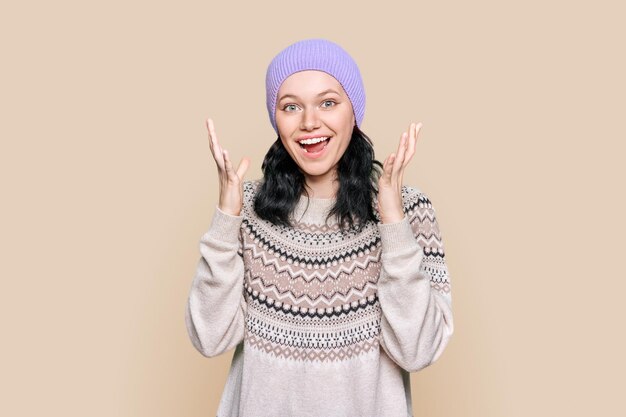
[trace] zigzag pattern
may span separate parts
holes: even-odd
[[[379,347],[381,308],[377,293],[377,281],[381,267],[382,244],[376,223],[370,221],[360,233],[353,231],[342,232],[337,224],[315,224],[299,222],[292,228],[274,225],[259,218],[253,210],[254,191],[258,183],[247,181],[244,185],[244,216],[238,253],[243,257],[245,266],[244,293],[247,303],[245,338],[247,346],[259,352],[289,361],[303,361],[311,363],[340,362],[364,355]],[[422,273],[429,275],[431,288],[449,298],[450,290],[441,235],[431,201],[416,189],[404,186],[402,190],[404,207],[415,238],[424,251],[421,267]],[[374,215],[380,220],[377,208]]]
[[[311,234],[322,233],[326,234],[335,233],[339,231],[339,227],[337,224],[329,225],[320,225],[304,223],[297,223],[294,227],[294,229],[302,232]]]
[[[368,249],[364,251],[355,252],[351,251],[344,256],[337,256],[337,258],[321,263],[313,262],[299,261],[287,256],[280,259],[288,263],[282,266],[272,252],[261,250],[256,244],[244,242],[243,249],[251,252],[252,259],[260,259],[264,267],[273,266],[277,274],[284,272],[289,273],[291,277],[295,279],[300,277],[309,282],[316,279],[320,281],[325,281],[326,277],[337,278],[341,273],[351,275],[356,268],[367,269],[370,262],[380,262],[380,251],[375,251],[373,255],[368,255],[372,252]],[[296,270],[290,265],[297,266],[301,266],[308,269],[323,269],[324,272],[315,271],[310,273],[302,269]],[[339,266],[337,270],[332,270],[331,266]]]

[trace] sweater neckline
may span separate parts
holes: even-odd
[[[336,201],[336,197],[326,198],[310,198],[303,194],[300,197],[294,209],[293,216],[297,222],[316,224],[323,224],[326,222],[326,218]],[[332,224],[333,220],[332,218],[327,221]]]

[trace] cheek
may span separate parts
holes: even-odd
[[[278,118],[277,117],[276,122],[277,129],[281,137],[286,137],[286,138],[290,137],[293,133],[295,127],[292,118]]]
[[[281,141],[284,148],[287,153],[291,158],[291,159],[295,161],[298,150],[296,147],[299,147],[299,145],[295,143],[295,147],[293,142],[286,143],[282,138],[284,137],[281,134]]]
[[[332,124],[338,129],[343,132],[347,132],[351,133],[351,129],[352,129],[354,125],[354,121],[352,113],[344,112],[338,112],[332,116]]]
[[[343,155],[347,149],[349,145],[350,141],[351,140],[346,140],[343,144],[342,146],[341,153]]]

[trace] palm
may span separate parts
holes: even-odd
[[[415,146],[418,133],[423,123],[411,123],[407,132],[403,133],[396,153],[393,153],[386,158],[383,164],[383,172],[378,181],[378,205],[382,223],[394,223],[402,220],[404,216],[401,192],[403,181],[404,170],[412,158],[415,152]]]
[[[220,189],[219,206],[220,210],[232,215],[239,215],[243,204],[243,187],[242,187],[244,175],[249,165],[250,160],[246,156],[242,159],[236,171],[233,168],[228,151],[222,148],[219,143],[214,127],[213,120],[209,118],[207,121],[207,126],[209,137],[209,146],[217,167]]]

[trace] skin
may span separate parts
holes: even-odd
[[[336,177],[336,166],[350,143],[355,120],[352,104],[340,83],[333,77],[325,72],[309,70],[294,73],[283,82],[278,90],[275,117],[279,135],[284,146],[305,176],[305,184],[311,198],[332,198],[338,190],[338,181]],[[303,153],[297,139],[304,135],[331,136],[323,157],[315,159],[307,158]],[[335,92],[324,92],[328,90]]]
[[[314,198],[331,198],[337,193],[336,168],[337,164],[349,143],[355,122],[352,106],[344,90],[335,78],[321,71],[302,71],[293,74],[284,81],[278,92],[275,117],[280,138],[289,153],[305,176],[309,195]],[[404,216],[401,192],[404,170],[414,155],[417,136],[422,126],[422,122],[410,124],[408,130],[402,133],[397,150],[386,158],[383,163],[383,172],[378,183],[378,207],[382,223],[394,223],[402,221]],[[235,171],[230,158],[229,152],[220,146],[212,119],[208,118],[207,123],[210,150],[217,166],[220,192],[218,207],[225,213],[236,216],[240,215],[243,202],[243,186],[244,176],[250,164],[250,159],[244,156]],[[325,155],[315,160],[304,157],[295,139],[301,136],[310,134],[332,136]],[[317,95],[330,88],[337,92]],[[296,96],[283,98],[287,93]]]

